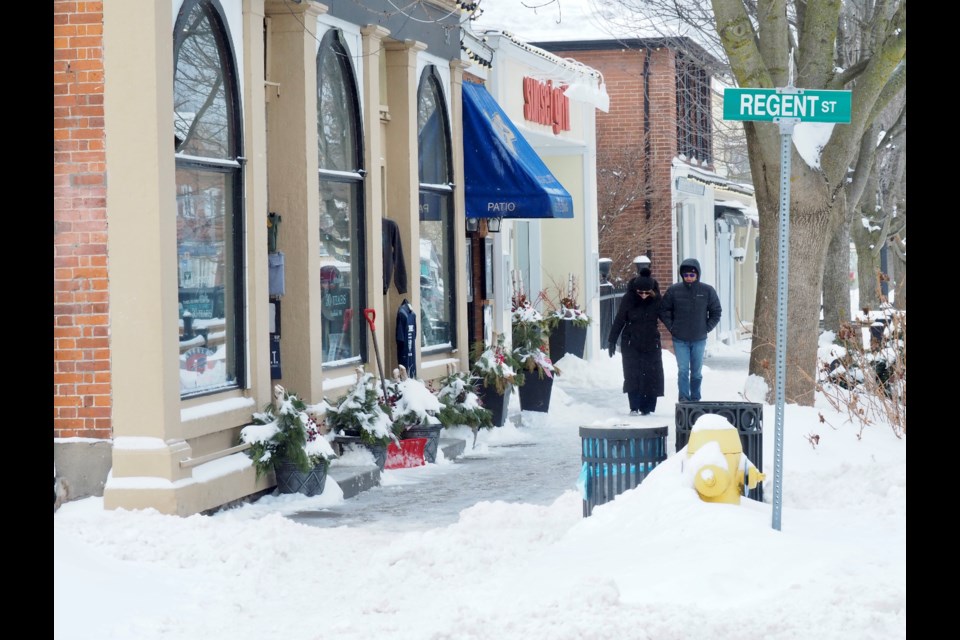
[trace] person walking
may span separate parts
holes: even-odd
[[[633,277],[622,298],[608,337],[608,349],[611,357],[615,356],[618,338],[621,343],[622,363],[624,380],[623,392],[627,394],[631,415],[647,415],[655,411],[658,397],[664,396],[664,378],[658,321],[661,296],[654,280],[648,275]]]
[[[660,319],[672,335],[678,370],[679,401],[697,401],[701,400],[702,369],[707,335],[718,325],[722,311],[721,304],[715,288],[700,281],[701,273],[699,260],[689,258],[682,261],[679,270],[681,281],[670,286],[664,295],[660,308]]]

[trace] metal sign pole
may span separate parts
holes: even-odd
[[[724,90],[724,120],[774,122],[779,124],[781,143],[781,165],[779,214],[778,279],[776,333],[776,358],[775,377],[776,408],[773,511],[772,528],[781,530],[784,402],[786,369],[787,315],[788,288],[790,187],[792,138],[795,125],[804,122],[849,123],[851,118],[852,92],[846,91],[800,89],[793,86],[793,52],[791,51],[788,86],[778,88],[729,88]]]
[[[780,156],[781,164],[779,214],[780,219],[778,253],[778,280],[776,334],[776,407],[772,525],[775,530],[781,530],[784,408],[787,329],[788,273],[789,268],[790,190],[792,135],[795,124],[801,121],[797,118],[777,118],[780,132]],[[789,92],[792,87],[784,88],[784,93]]]

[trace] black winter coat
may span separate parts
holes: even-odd
[[[646,396],[660,397],[664,395],[664,378],[658,322],[658,317],[661,300],[659,292],[653,297],[642,299],[636,293],[632,286],[622,297],[619,307],[608,337],[608,345],[614,346],[620,338],[624,379],[623,393],[636,392]]]
[[[722,309],[718,295],[713,287],[700,281],[700,265],[696,259],[686,259],[681,264],[680,271],[689,268],[695,269],[698,275],[697,281],[691,283],[679,282],[670,286],[663,297],[660,313],[660,318],[673,337],[680,340],[693,342],[707,339],[708,334],[716,327],[720,320]]]

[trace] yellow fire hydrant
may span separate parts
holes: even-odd
[[[694,476],[694,487],[701,499],[707,502],[739,504],[745,486],[752,489],[765,479],[765,475],[743,453],[738,431],[723,417],[711,414],[707,414],[698,419],[691,431],[687,446],[688,463]]]

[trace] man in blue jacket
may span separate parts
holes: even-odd
[[[663,297],[660,312],[660,319],[672,335],[678,370],[679,401],[699,401],[701,397],[702,369],[707,336],[719,322],[722,310],[718,295],[713,287],[700,281],[701,270],[698,260],[689,258],[682,261],[679,270],[681,281],[670,286]]]

